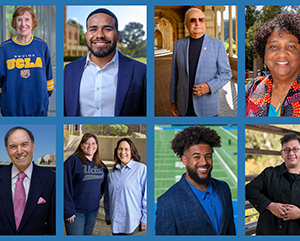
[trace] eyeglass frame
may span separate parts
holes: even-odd
[[[284,153],[288,154],[291,152],[289,151],[293,151],[294,155],[295,154],[300,150],[300,148],[293,147],[295,148],[290,149],[292,148],[286,148],[282,150]]]
[[[197,18],[190,18],[189,21],[190,23],[194,23],[198,20],[200,23],[204,23],[205,21],[205,17],[201,18],[199,17]]]

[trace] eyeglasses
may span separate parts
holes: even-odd
[[[190,18],[190,23],[194,23],[198,21],[197,20],[201,23],[204,23],[205,22],[205,18]]]
[[[295,148],[295,147],[291,149],[290,148],[286,148],[281,151],[285,152],[287,154],[291,152],[289,151],[293,151],[293,153],[295,153],[299,151],[300,149],[300,148]]]

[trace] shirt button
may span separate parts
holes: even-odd
[[[282,229],[284,227],[281,225],[279,225],[279,229]]]
[[[99,107],[96,107],[97,110],[99,110]]]
[[[99,89],[101,88],[97,87],[97,91],[101,90]]]
[[[102,73],[100,69],[98,73],[101,74]]]

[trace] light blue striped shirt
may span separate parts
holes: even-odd
[[[105,194],[104,197],[104,206],[106,215],[105,220],[111,220],[111,229],[113,233],[124,233],[129,234],[133,232],[141,222],[147,224],[147,167],[143,164],[132,160],[121,169],[119,164],[117,165],[115,170],[111,169],[107,177]]]

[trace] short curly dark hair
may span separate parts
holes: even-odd
[[[283,33],[281,32],[292,34],[300,40],[300,14],[296,13],[285,13],[277,16],[274,19],[267,22],[263,25],[260,27],[256,28],[256,32],[254,38],[253,44],[256,52],[259,56],[261,59],[264,63],[264,59],[265,49],[268,37],[271,35],[274,30],[278,31],[279,33]]]
[[[191,146],[199,144],[207,144],[211,146],[212,148],[215,147],[220,147],[221,145],[221,138],[216,131],[207,127],[201,126],[194,126],[186,128],[184,130],[176,134],[175,137],[171,142],[171,148],[177,156],[181,158],[184,154],[184,151],[191,147]]]

